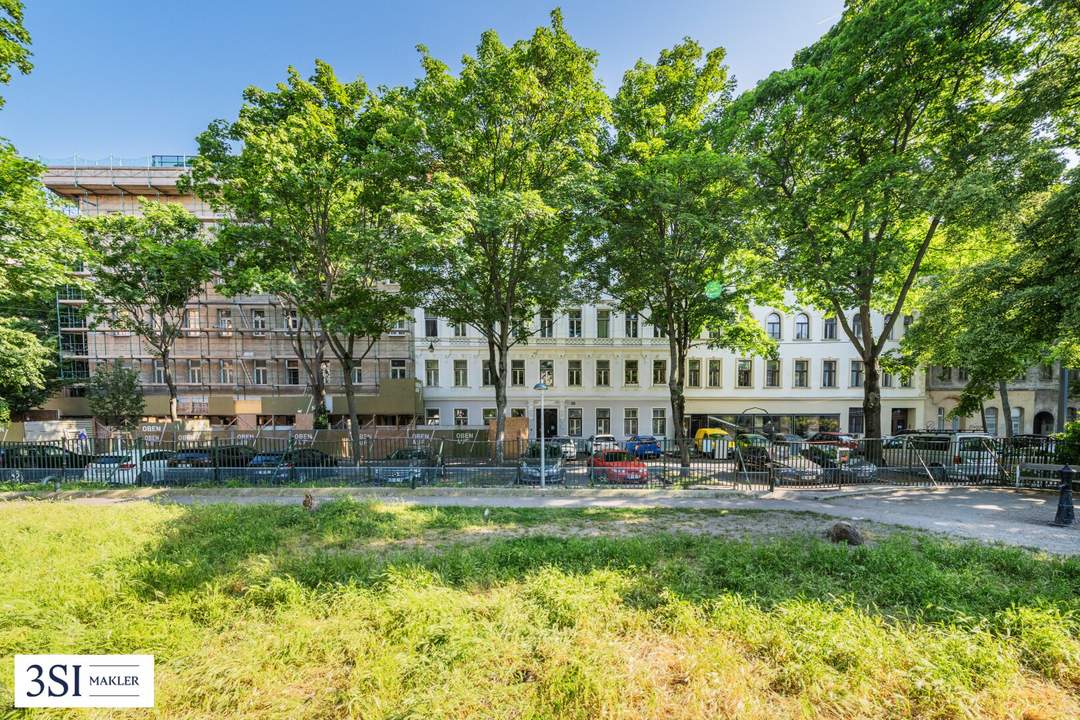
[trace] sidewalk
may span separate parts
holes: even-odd
[[[169,502],[189,505],[215,503],[255,504],[300,504],[306,491],[320,499],[349,497],[435,506],[491,506],[553,508],[616,507],[664,507],[688,509],[760,509],[816,513],[837,518],[888,523],[984,541],[1029,547],[1066,555],[1080,554],[1080,526],[1059,529],[1048,525],[1055,515],[1057,494],[1031,490],[959,487],[913,488],[889,486],[866,486],[840,490],[808,490],[782,489],[769,493],[751,493],[728,490],[602,489],[470,488],[427,488],[414,490],[386,488],[292,488],[152,489],[73,491],[57,494],[2,493],[0,500],[60,500],[91,504],[113,504],[137,501]]]

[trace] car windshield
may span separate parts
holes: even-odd
[[[549,458],[558,457],[561,453],[561,449],[559,445],[551,444],[546,445],[545,457]],[[541,455],[539,445],[532,445],[528,451],[528,459],[539,461]]]

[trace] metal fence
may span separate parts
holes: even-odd
[[[367,438],[354,451],[347,439],[334,435],[299,440],[295,437],[228,438],[188,440],[152,438],[91,438],[44,442],[0,443],[0,482],[9,487],[37,483],[85,483],[124,486],[397,486],[506,487],[511,486],[731,488],[761,490],[782,487],[829,488],[863,484],[932,485],[979,485],[1053,488],[1058,484],[1056,465],[1061,463],[1053,437],[1031,437],[1004,439],[960,433],[912,433],[882,440],[800,442],[774,441],[757,434],[706,438],[692,445],[685,465],[678,448],[667,439],[592,446],[588,441],[554,442],[545,447],[542,474],[539,444],[528,441],[493,442],[416,436]]]

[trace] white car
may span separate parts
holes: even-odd
[[[622,449],[614,436],[610,434],[600,434],[592,436],[589,440],[589,455],[595,455],[599,452],[607,450],[618,450]]]
[[[573,439],[568,437],[555,437],[550,440],[550,444],[558,446],[561,451],[562,458],[567,461],[574,461],[577,457],[577,446]]]
[[[173,450],[133,449],[131,450],[103,454],[96,457],[85,468],[84,479],[89,482],[99,482],[111,484],[134,485],[148,485],[163,484],[167,460],[174,455]]]

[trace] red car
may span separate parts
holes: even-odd
[[[829,432],[817,432],[808,438],[808,442],[812,444],[830,445],[853,449],[858,449],[859,445],[859,439],[849,433],[835,432]]]
[[[589,463],[593,469],[593,478],[611,483],[643,483],[648,481],[648,469],[645,463],[632,457],[626,450],[602,450],[591,457]]]

